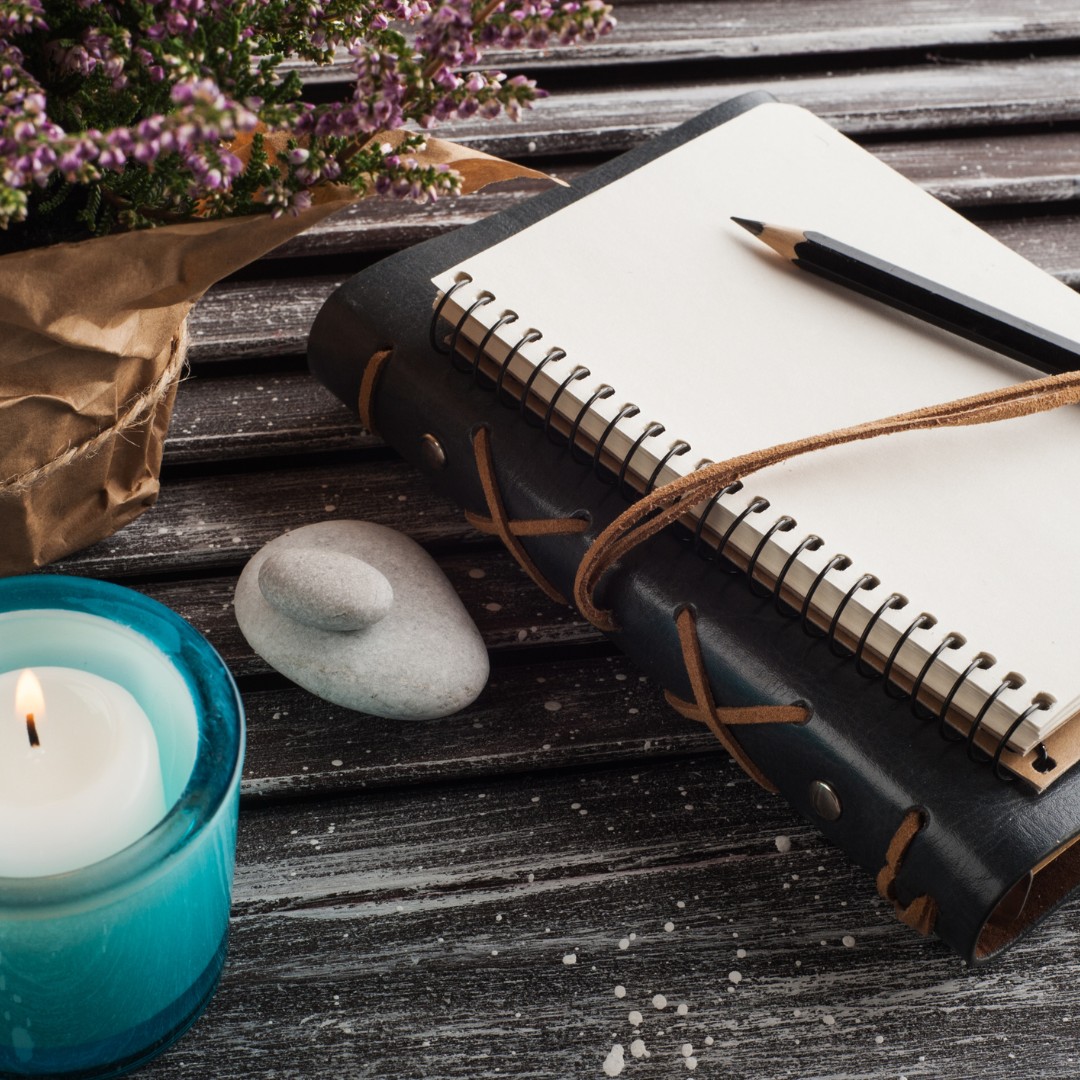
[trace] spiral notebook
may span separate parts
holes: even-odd
[[[1080,339],[1080,298],[809,113],[792,105],[769,103],[742,113],[433,278],[458,351],[479,351],[508,391],[528,394],[530,407],[595,449],[639,490],[671,480],[708,461],[1035,377],[1033,370],[792,268],[729,220],[736,215],[817,230],[1073,339]],[[949,724],[962,733],[978,718],[982,731],[1036,765],[1049,737],[1080,712],[1080,673],[1074,659],[1080,632],[1080,562],[1074,557],[1080,483],[1080,412],[1072,408],[987,426],[911,433],[830,449],[752,475],[742,487],[696,509],[696,532],[724,541],[724,554],[768,583],[780,577],[795,603],[812,591],[811,618],[851,642],[860,640],[896,682],[949,709]]]

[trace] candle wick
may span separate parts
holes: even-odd
[[[26,723],[29,742],[31,747],[40,747],[40,741],[33,712],[26,714]]]

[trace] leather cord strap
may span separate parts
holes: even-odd
[[[526,519],[510,521],[497,481],[490,433],[486,427],[478,427],[473,436],[473,446],[478,471],[487,506],[491,516],[487,517],[471,512],[466,512],[466,520],[480,532],[499,537],[522,568],[550,599],[565,605],[568,600],[540,573],[518,537],[559,534],[576,534],[588,530],[589,522],[583,518]]]
[[[879,894],[893,905],[897,917],[904,923],[925,936],[933,931],[938,912],[937,902],[929,895],[920,895],[905,905],[896,898],[895,881],[908,851],[915,837],[925,826],[928,820],[925,811],[918,807],[911,807],[907,812],[887,848],[885,864],[877,875],[876,883]]]
[[[392,354],[392,348],[374,352],[366,364],[360,387],[358,399],[358,412],[365,427],[373,434],[378,435],[373,419],[373,411],[374,396],[379,379]]]
[[[799,705],[785,706],[719,707],[716,703],[709,684],[696,627],[696,618],[691,608],[683,608],[676,617],[679,639],[694,698],[693,703],[682,700],[669,691],[664,692],[669,704],[683,716],[706,724],[734,760],[749,777],[770,793],[776,793],[777,789],[752,760],[731,732],[728,727],[749,724],[802,723],[809,719],[809,709]]]
[[[593,597],[602,577],[620,558],[698,505],[737,480],[766,467],[815,450],[904,431],[986,423],[1037,413],[1080,401],[1080,372],[1066,372],[911,411],[755,451],[707,466],[659,488],[631,505],[597,537],[578,568],[573,595],[580,611],[595,627],[608,632],[616,628],[611,612],[598,608]]]

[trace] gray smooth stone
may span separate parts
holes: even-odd
[[[369,626],[385,616],[393,604],[394,592],[387,578],[368,563],[352,555],[336,551],[309,547],[297,548],[286,547],[271,554],[262,562],[258,576],[259,588],[267,602],[285,616],[306,625],[329,631],[353,631]]]
[[[252,557],[238,580],[234,600],[237,623],[253,649],[282,674],[323,699],[350,709],[390,718],[427,719],[450,715],[471,703],[485,686],[489,672],[488,654],[479,633],[447,578],[427,553],[411,539],[385,526],[359,521],[333,521],[308,525],[275,538]],[[355,630],[326,629],[344,608],[350,612],[378,610],[380,601],[372,596],[372,571],[386,580],[392,592],[392,602],[382,617]],[[340,592],[358,589],[366,595],[361,601],[335,594],[326,574],[340,574]],[[320,615],[312,607],[322,598],[329,608]],[[274,604],[264,595],[264,577]],[[368,564],[359,571],[354,563]]]

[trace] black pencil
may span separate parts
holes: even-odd
[[[1080,343],[1012,315],[815,231],[802,232],[740,217],[731,218],[798,267],[835,282],[997,352],[1023,362],[1043,372],[1054,373],[1080,369]]]

